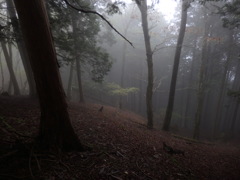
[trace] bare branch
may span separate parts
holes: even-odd
[[[159,82],[153,90],[153,92],[157,91],[157,89],[159,89],[161,85],[163,80],[168,78],[168,76],[163,76],[163,77],[159,79]],[[155,84],[155,83],[154,82],[154,84]]]
[[[162,43],[156,45],[153,50],[152,52],[153,54],[158,51],[165,48],[172,47],[171,45],[169,46],[161,46],[163,45],[169,41],[169,40],[173,38],[171,37],[167,37],[169,38],[166,38],[162,41],[164,42],[160,42]],[[176,47],[175,45],[174,47]]]
[[[133,44],[125,37],[115,28],[113,26],[104,16],[95,11],[91,10],[87,10],[80,8],[76,7],[68,2],[68,0],[63,0],[68,6],[78,11],[85,13],[89,13],[98,15],[101,19],[105,21],[111,28],[125,40],[134,48]]]
[[[159,46],[161,45],[156,45],[153,51],[153,54],[161,50],[161,49],[168,48],[176,48],[176,46],[163,46],[158,48],[158,46]]]

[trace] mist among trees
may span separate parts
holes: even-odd
[[[0,5],[0,37],[1,41],[0,62],[0,92],[2,96],[20,97],[25,96],[38,99],[40,113],[37,140],[42,148],[48,149],[78,150],[82,151],[92,149],[84,145],[74,130],[68,110],[68,103],[75,103],[83,106],[89,104],[99,105],[96,111],[104,113],[104,107],[112,107],[120,111],[134,113],[144,119],[144,125],[149,131],[156,130],[169,132],[185,138],[215,142],[226,142],[240,140],[240,31],[239,1],[183,0],[169,0],[167,4],[165,0],[121,0],[114,1],[98,0],[30,0],[1,0]]]

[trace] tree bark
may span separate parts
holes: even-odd
[[[178,38],[176,50],[175,54],[174,61],[173,69],[171,82],[169,95],[167,108],[165,117],[162,130],[169,131],[172,115],[173,108],[174,104],[175,92],[176,85],[178,72],[179,63],[181,54],[182,46],[184,38],[187,20],[187,11],[190,5],[190,4],[187,0],[183,0],[182,3],[181,21],[180,30]]]
[[[143,30],[145,45],[147,59],[148,73],[148,82],[146,94],[146,98],[147,114],[148,121],[147,125],[149,129],[152,129],[153,127],[153,114],[152,105],[153,87],[153,62],[152,55],[153,53],[151,47],[149,32],[148,26],[147,13],[147,0],[139,1],[140,0],[136,1],[136,2],[141,13],[142,26]]]
[[[26,75],[29,86],[29,95],[32,96],[36,96],[36,89],[34,80],[33,75],[31,68],[30,62],[28,56],[25,45],[22,39],[22,35],[18,19],[17,18],[15,8],[12,0],[7,0],[6,2],[7,4],[9,16],[10,17],[13,29],[13,30],[17,36],[16,39],[17,46],[20,54]]]
[[[14,95],[20,95],[20,90],[18,84],[13,68],[10,56],[7,50],[6,44],[5,43],[1,41],[1,44],[5,58],[7,65],[10,75],[10,79],[13,84],[14,91]]]
[[[33,0],[29,1],[23,0],[14,0],[21,26],[23,34],[35,80],[39,99],[41,114],[39,137],[39,141],[42,147],[47,149],[54,148],[59,148],[63,150],[83,150],[83,148],[79,141],[79,140],[72,127],[67,109],[67,105],[63,88],[61,81],[57,63],[56,54],[51,33],[46,10],[43,0]]]

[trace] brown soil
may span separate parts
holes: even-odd
[[[240,179],[240,147],[232,144],[217,144],[194,141],[190,139],[181,138],[162,131],[154,130],[148,130],[145,125],[145,119],[133,113],[121,110],[111,107],[104,106],[102,112],[99,111],[101,105],[93,104],[87,104],[83,105],[71,103],[69,105],[69,110],[74,128],[80,139],[83,144],[92,148],[92,151],[62,153],[50,152],[46,153],[40,152],[34,143],[34,139],[37,135],[40,114],[37,102],[36,100],[23,97],[6,97],[0,96],[0,179],[44,179],[55,180],[59,179],[74,180],[83,180],[87,179],[106,180],[110,179],[121,180],[129,179],[133,180],[170,179]],[[163,148],[163,142],[164,142],[173,149],[173,151]]]

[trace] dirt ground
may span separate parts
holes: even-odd
[[[38,100],[25,97],[14,97],[0,96],[0,179],[6,180],[15,179],[41,179],[56,180],[60,179],[73,180],[126,180],[179,179],[230,179],[228,180],[240,179],[240,144],[215,144],[211,143],[194,141],[190,139],[178,137],[171,134],[157,130],[148,130],[145,125],[145,119],[133,113],[117,109],[112,107],[104,106],[102,112],[99,111],[102,105],[94,104],[85,104],[69,103],[69,111],[74,128],[82,143],[93,150],[82,152],[70,152],[66,153],[60,152],[40,152],[34,143],[34,139],[37,135],[40,114],[37,101]],[[168,147],[163,149],[163,141]]]

